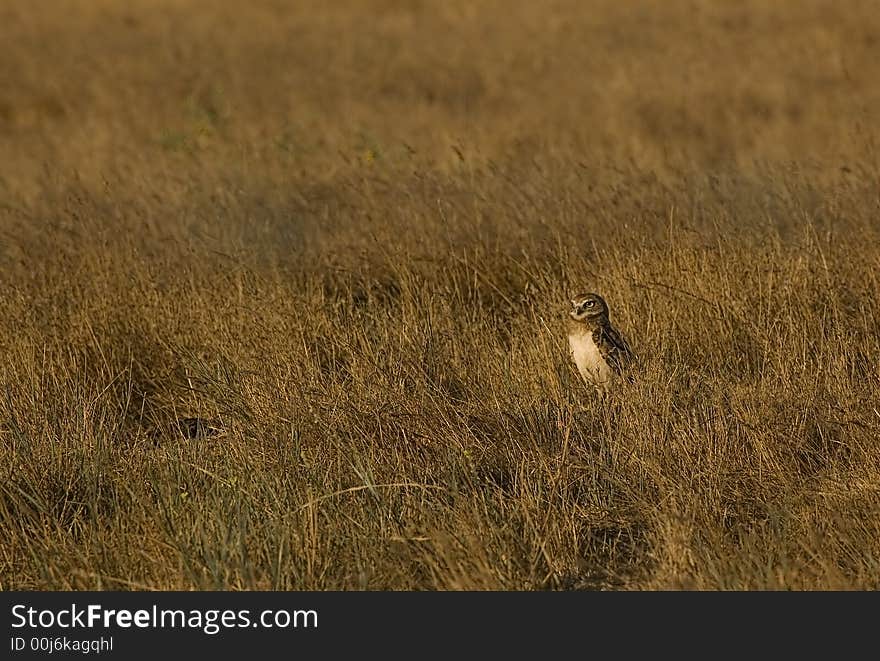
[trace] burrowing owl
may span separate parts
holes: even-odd
[[[596,293],[587,293],[574,297],[571,301],[572,308],[569,313],[568,330],[568,339],[572,357],[582,378],[589,384],[593,385],[603,394],[607,392],[632,359],[632,352],[623,337],[610,323],[608,307],[604,299]]]

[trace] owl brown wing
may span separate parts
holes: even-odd
[[[626,341],[618,331],[610,326],[606,326],[596,329],[593,333],[593,338],[602,356],[613,370],[619,374],[628,367],[633,359],[633,354]]]

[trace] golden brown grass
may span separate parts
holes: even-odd
[[[210,589],[879,588],[880,582],[880,173],[877,140],[880,19],[871,2],[634,2],[271,2],[67,0],[42,13],[25,1],[5,2],[0,10],[0,466],[0,589]],[[569,292],[586,288],[602,292],[641,359],[635,384],[604,403],[579,383],[566,354],[562,315]],[[171,428],[175,418],[198,415],[221,420],[227,431],[219,437],[187,441]]]

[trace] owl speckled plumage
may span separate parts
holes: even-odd
[[[569,312],[568,329],[568,339],[572,357],[582,378],[587,383],[594,386],[603,394],[610,390],[632,361],[633,355],[625,339],[610,323],[608,307],[605,301],[600,295],[593,293],[584,293],[571,299],[572,308]]]

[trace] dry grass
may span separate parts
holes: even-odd
[[[16,0],[0,7],[0,350],[0,589],[435,589],[880,588],[880,166],[877,149],[880,18],[871,2],[632,2],[359,2],[239,2],[67,0],[49,14]],[[603,403],[579,383],[566,355],[562,310],[571,289],[600,290],[642,359],[635,384]],[[172,426],[182,415],[216,418],[227,428],[222,436],[186,441]]]

